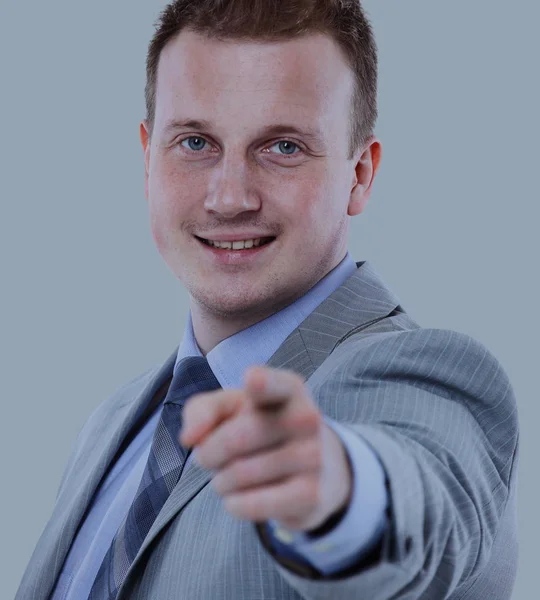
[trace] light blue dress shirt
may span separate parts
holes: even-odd
[[[325,421],[338,434],[344,445],[353,466],[354,484],[350,506],[341,520],[331,532],[316,539],[310,539],[301,532],[286,531],[277,521],[270,521],[271,530],[277,538],[325,574],[335,573],[355,563],[379,541],[385,530],[388,497],[384,482],[384,470],[378,458],[367,444],[349,428],[325,416]],[[161,403],[115,464],[97,492],[92,505],[74,540],[65,561],[51,600],[86,600],[103,559],[134,498],[146,464],[153,436],[162,407]],[[319,305],[354,273],[358,267],[348,252],[342,262],[303,296],[290,305],[260,322],[222,341],[206,355],[209,364],[223,389],[243,387],[243,374],[249,366],[265,364],[285,340]],[[191,314],[188,314],[187,323],[175,365],[188,356],[203,356],[194,337]],[[191,453],[188,462],[194,458]]]

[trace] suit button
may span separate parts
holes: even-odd
[[[407,554],[409,554],[412,548],[413,542],[412,537],[408,536],[405,541],[405,550]]]

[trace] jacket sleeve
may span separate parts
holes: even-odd
[[[369,444],[378,456],[385,470],[389,504],[387,511],[389,526],[376,553],[337,575],[319,576],[294,569],[294,565],[281,563],[274,557],[278,571],[302,597],[309,600],[338,598],[349,599],[364,597],[374,600],[436,598],[442,600],[471,582],[486,564],[515,479],[512,475],[517,465],[519,433],[516,401],[508,377],[497,360],[482,344],[461,333],[434,328],[350,337],[341,349],[342,358],[331,374],[312,390],[322,410]]]
[[[307,568],[325,575],[335,574],[358,562],[362,557],[369,554],[379,544],[387,525],[386,509],[388,501],[384,470],[372,448],[348,428],[326,417],[325,422],[339,437],[344,447],[353,474],[351,499],[348,506],[332,516],[315,530],[308,532],[289,530],[276,520],[269,521],[267,528],[269,542],[280,558],[287,556],[294,561],[302,563]]]

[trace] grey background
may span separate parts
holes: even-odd
[[[169,355],[181,338],[188,307],[187,294],[162,261],[151,238],[143,186],[143,157],[137,127],[144,114],[145,54],[157,14],[165,2],[122,0],[25,0],[0,0],[1,137],[0,152],[1,209],[0,228],[2,287],[0,354],[2,392],[0,528],[1,599],[13,597],[34,547],[50,515],[61,474],[77,434],[92,410],[117,388]],[[370,260],[407,310],[423,326],[461,330],[482,342],[498,357],[511,378],[519,402],[521,429],[519,500],[520,567],[513,600],[536,598],[538,541],[538,394],[539,327],[536,312],[538,285],[538,166],[539,160],[538,3],[520,1],[468,0],[387,2],[365,1],[375,29],[380,53],[380,116],[377,132],[383,144],[383,162],[367,211],[353,219],[349,247],[354,260]]]

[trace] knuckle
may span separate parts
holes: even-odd
[[[322,418],[316,407],[306,406],[291,418],[291,425],[296,428],[300,429],[304,432],[315,432],[320,426]]]
[[[295,458],[293,453],[292,455],[281,449],[270,455],[260,470],[261,475],[262,475],[268,479],[277,477],[278,476],[289,472],[294,469],[295,463]]]
[[[308,504],[312,502],[316,503],[318,495],[318,486],[315,478],[311,477],[304,477],[298,481],[298,493],[304,502]]]
[[[245,460],[237,462],[231,469],[232,473],[232,477],[236,485],[241,486],[248,485],[246,484],[250,483],[253,476],[253,471],[250,460]]]
[[[313,478],[309,486],[309,498],[311,502],[311,507],[314,508],[319,504],[320,500],[320,487],[317,479]]]
[[[239,452],[250,450],[254,438],[256,438],[257,428],[252,422],[246,420],[239,428],[236,434],[236,447]]]
[[[226,436],[223,441],[223,447],[227,456],[233,455],[237,452],[237,448],[238,440],[235,436]]]
[[[309,468],[316,469],[320,469],[322,466],[322,451],[321,444],[318,443],[318,440],[310,440],[305,443],[302,449],[303,453],[303,457],[307,464]]]
[[[249,428],[244,423],[240,422],[230,430],[229,435],[227,435],[224,441],[225,450],[230,455],[236,456],[241,453],[243,449],[247,447],[250,436]]]

